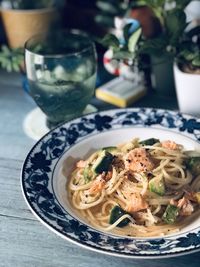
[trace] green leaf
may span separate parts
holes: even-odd
[[[167,0],[138,0],[137,3],[137,4],[142,5],[146,5],[152,7],[152,8],[157,7],[157,8],[160,7],[164,6],[164,5],[166,1]]]
[[[13,62],[12,65],[12,69],[17,72],[19,72],[20,68],[18,64],[19,63]]]
[[[12,63],[10,62],[9,61],[6,67],[7,71],[10,72],[12,71]]]
[[[130,37],[128,41],[128,50],[133,53],[134,52],[135,52],[136,47],[142,32],[142,29],[140,28],[138,28]]]
[[[192,61],[192,65],[196,67],[200,67],[200,55],[197,55]]]
[[[117,13],[118,9],[117,9],[115,4],[111,3],[108,2],[110,1],[100,1],[100,0],[96,2],[96,6],[103,11],[109,13],[109,14],[113,14],[113,15]]]
[[[112,17],[108,15],[102,14],[98,14],[100,15],[96,15],[94,18],[95,22],[100,25],[107,27],[114,27],[114,22],[113,17]]]
[[[186,20],[186,16],[183,10],[176,9],[169,12],[167,12],[165,19],[166,28],[166,32],[169,37],[169,43],[172,45],[177,45],[177,44],[179,41],[180,35],[181,37],[187,25]]]
[[[140,52],[143,53],[147,54],[160,55],[166,52],[166,47],[168,43],[168,41],[167,36],[163,35],[162,35],[159,37],[153,38],[145,40],[141,46],[140,48]]]
[[[0,55],[0,61],[1,63],[6,61],[7,59],[3,56]]]
[[[9,72],[14,71],[20,71],[20,66],[24,59],[24,50],[23,48],[11,49],[9,48],[5,45],[4,44],[1,48],[0,57],[0,61],[1,67],[5,69]]]
[[[10,55],[10,51],[8,47],[5,45],[3,45],[2,48],[2,52],[6,55]]]
[[[109,33],[109,34],[106,35],[101,42],[104,46],[109,47],[111,47],[115,49],[119,49],[120,43],[118,39],[115,35]]]
[[[129,31],[132,24],[133,23],[129,23],[125,25],[123,29],[123,35],[126,43],[127,41],[128,43],[128,40],[130,36]]]
[[[182,57],[187,61],[192,61],[195,57],[196,56],[195,53],[192,52],[188,50],[185,50],[181,51],[181,52],[179,56]]]
[[[120,60],[129,59],[133,59],[137,56],[135,54],[128,51],[125,51],[121,50],[119,51],[114,51],[113,58],[116,59]]]
[[[176,8],[178,8],[184,10],[187,5],[192,1],[190,0],[176,0]]]
[[[1,61],[2,68],[5,68],[5,70],[9,62],[5,59],[4,61]]]

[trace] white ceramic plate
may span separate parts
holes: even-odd
[[[36,144],[28,154],[22,170],[22,190],[27,203],[30,208],[37,218],[49,228],[64,238],[90,249],[100,252],[122,257],[137,258],[153,258],[170,257],[195,252],[200,250],[200,219],[196,220],[180,232],[166,237],[138,238],[118,236],[98,231],[77,217],[67,200],[67,193],[65,189],[66,183],[66,177],[70,173],[73,163],[79,158],[87,157],[92,151],[102,147],[115,145],[122,142],[127,141],[135,137],[143,139],[154,137],[163,140],[169,139],[182,144],[189,150],[200,150],[200,119],[195,118],[175,112],[148,108],[132,108],[130,109],[118,109],[94,113],[73,120],[51,131],[40,140]]]

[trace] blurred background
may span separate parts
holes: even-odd
[[[136,62],[139,69],[142,69],[145,78],[145,86],[150,90],[154,90],[159,94],[176,97],[175,88],[175,74],[174,65],[178,61],[178,65],[181,72],[194,73],[198,75],[198,83],[199,81],[200,57],[199,49],[200,15],[200,1],[179,0],[175,1],[171,0],[140,0],[136,1],[126,0],[45,0],[38,1],[22,0],[0,0],[1,11],[0,32],[0,67],[10,72],[18,72],[25,74],[23,62],[24,52],[24,42],[33,35],[42,32],[55,29],[63,29],[74,28],[86,31],[96,43],[99,66],[97,80],[97,87],[120,74],[106,68],[104,58],[105,52],[109,49],[115,52],[120,52],[111,57],[115,59],[114,64],[127,61],[127,57],[132,59],[132,66]],[[131,47],[130,51],[130,38],[137,29],[125,29],[125,25],[133,26],[133,20],[137,20],[142,31],[139,37],[133,37]],[[126,30],[129,37],[120,39],[122,35],[126,36]],[[131,22],[127,20],[128,19],[133,19]],[[106,36],[110,34],[113,36]]]

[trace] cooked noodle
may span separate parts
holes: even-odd
[[[198,193],[200,196],[200,175],[193,174],[187,167],[186,162],[188,158],[187,154],[182,146],[177,144],[172,141],[160,142],[159,140],[152,145],[145,145],[138,141],[140,140],[136,138],[130,142],[119,145],[114,150],[109,152],[113,157],[109,167],[106,171],[96,173],[94,167],[98,159],[100,150],[92,154],[88,159],[79,161],[75,169],[72,173],[69,181],[67,185],[68,194],[71,204],[88,223],[97,228],[103,231],[110,231],[119,235],[147,237],[152,236],[160,236],[177,232],[192,221],[197,213],[199,208],[199,202]],[[164,218],[166,210],[171,205],[178,212],[171,222],[171,217]],[[114,207],[119,207],[124,212],[112,222],[110,218]],[[88,178],[86,171],[90,171]],[[157,188],[157,183],[162,183]],[[157,182],[153,185],[153,179]],[[149,186],[152,181],[153,187]],[[165,191],[159,192],[160,188]]]

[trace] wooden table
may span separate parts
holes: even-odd
[[[113,257],[90,251],[73,244],[61,238],[49,230],[38,221],[30,211],[23,198],[20,186],[20,173],[23,162],[28,152],[35,142],[26,136],[23,130],[22,124],[27,113],[35,107],[35,105],[32,100],[23,90],[21,76],[16,74],[8,74],[0,71],[0,112],[1,116],[0,123],[0,266],[3,267],[66,267],[98,267],[102,266],[119,267],[125,266],[130,267],[138,266],[143,267],[155,266],[160,267],[168,266],[187,267],[191,267],[200,266],[200,253],[183,256],[175,258],[154,260],[132,260]],[[134,106],[150,106],[162,108],[177,109],[176,100],[172,99],[163,98],[153,93],[134,104]],[[100,109],[110,108],[112,106],[94,99],[93,103]]]

